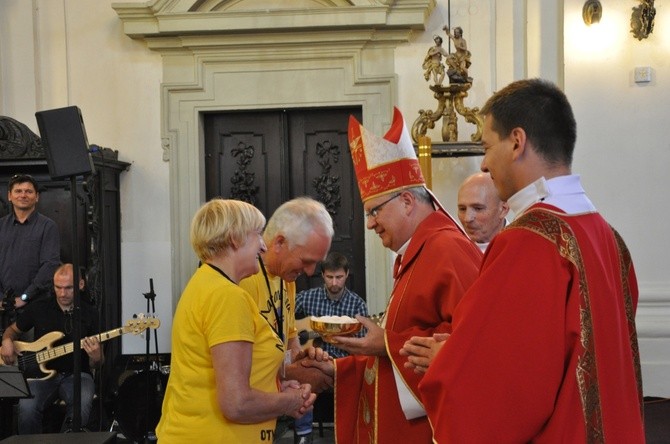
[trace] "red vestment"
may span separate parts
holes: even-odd
[[[628,250],[622,240],[598,213],[568,215],[544,204],[536,204],[493,240],[483,261],[480,277],[465,295],[454,316],[454,331],[436,357],[420,385],[420,392],[438,443],[559,443],[602,442],[644,443],[642,388],[634,317],[638,296],[637,282]]]
[[[386,321],[385,330],[387,357],[349,356],[335,360],[335,417],[336,441],[343,444],[358,443],[430,443],[432,434],[426,415],[409,421],[405,418],[399,401],[392,365],[399,371],[414,397],[418,400],[418,384],[421,377],[410,370],[404,368],[405,357],[399,356],[399,350],[411,336],[429,336],[437,332],[450,332],[453,312],[465,291],[476,279],[481,259],[481,252],[459,229],[454,222],[443,213],[435,211],[421,223],[414,234],[402,259],[402,264],[385,316]]]

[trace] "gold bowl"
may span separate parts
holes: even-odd
[[[350,336],[359,332],[362,328],[362,324],[355,320],[348,322],[344,321],[340,322],[325,321],[320,318],[312,317],[310,319],[310,328],[315,332],[320,335],[325,342],[332,343],[338,343],[331,337],[336,336]]]

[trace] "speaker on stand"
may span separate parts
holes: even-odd
[[[55,180],[70,178],[70,185],[72,220],[72,249],[74,302],[73,317],[73,357],[74,361],[73,372],[74,381],[72,432],[82,432],[81,415],[81,311],[79,285],[80,276],[79,271],[79,245],[77,233],[77,216],[76,177],[89,175],[94,172],[94,166],[89,151],[89,146],[82,116],[80,109],[74,105],[68,107],[36,112],[36,118],[45,152],[50,176]]]
[[[90,152],[82,115],[80,109],[75,106],[36,112],[36,117],[47,160],[50,177],[55,180],[89,175],[94,173],[94,167]]]

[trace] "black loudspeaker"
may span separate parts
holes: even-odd
[[[61,179],[81,175],[87,175],[94,172],[94,166],[89,151],[89,146],[80,109],[75,106],[42,111],[35,114],[45,151],[50,175],[52,179]]]

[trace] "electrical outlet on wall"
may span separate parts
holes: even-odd
[[[652,78],[652,72],[651,67],[648,66],[644,67],[635,67],[634,72],[634,79],[635,83],[646,83],[651,82]]]

